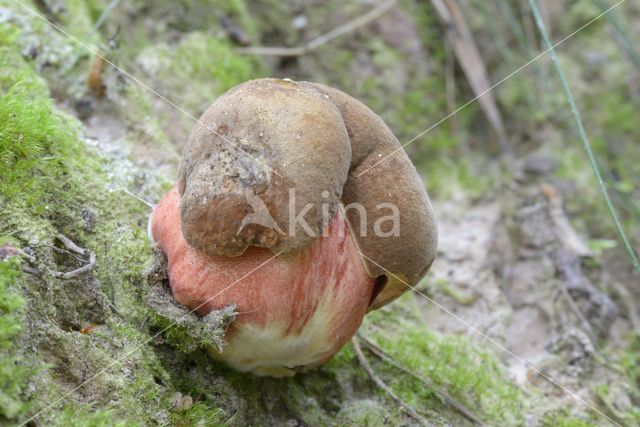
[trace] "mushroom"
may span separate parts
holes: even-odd
[[[435,256],[436,231],[432,208],[420,178],[403,150],[376,165],[385,156],[399,148],[399,143],[382,120],[362,103],[340,91],[320,84],[276,79],[257,79],[240,84],[219,97],[204,113],[192,132],[183,153],[177,183],[155,208],[150,221],[152,237],[166,255],[171,289],[175,300],[203,315],[234,303],[239,314],[225,335],[226,346],[222,351],[210,350],[213,356],[242,371],[274,376],[291,375],[299,368],[318,365],[328,360],[353,336],[367,311],[384,306],[418,282],[427,272]]]

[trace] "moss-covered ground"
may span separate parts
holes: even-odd
[[[349,344],[327,365],[289,379],[260,378],[234,371],[211,360],[204,348],[191,341],[180,342],[181,331],[163,331],[168,322],[144,302],[148,286],[144,275],[155,255],[146,231],[150,207],[172,183],[179,151],[193,121],[148,91],[152,88],[196,118],[217,95],[240,81],[270,74],[320,81],[345,89],[381,113],[403,142],[441,118],[451,108],[442,88],[446,83],[447,54],[434,12],[422,2],[402,1],[394,14],[310,55],[288,61],[239,55],[219,19],[227,16],[257,43],[294,45],[315,35],[314,30],[363,10],[361,2],[327,2],[299,12],[290,2],[181,0],[176,2],[122,2],[99,29],[94,26],[109,4],[108,0],[20,1],[86,44],[94,53],[67,38],[12,0],[0,0],[0,250],[8,257],[0,263],[0,425],[19,425],[37,415],[33,425],[75,426],[152,425],[410,425],[416,423],[394,400],[372,382]],[[374,370],[402,400],[433,425],[466,425],[471,423],[442,396],[449,395],[488,425],[588,426],[603,422],[584,407],[562,410],[546,403],[548,389],[517,385],[505,367],[505,356],[479,339],[435,332],[423,318],[417,295],[407,294],[394,304],[368,316],[359,333],[361,343],[370,342],[385,350],[400,368],[363,349]],[[574,225],[600,248],[593,271],[608,273],[601,267],[620,259],[606,217],[580,151],[567,141],[560,95],[538,87],[548,70],[544,66],[530,72],[543,78],[508,83],[496,93],[512,129],[528,151],[537,149],[545,137],[555,142],[548,150],[559,164],[554,179],[576,186],[567,201]],[[464,199],[463,206],[509,186],[511,170],[490,161],[497,151],[490,137],[475,138],[483,117],[476,106],[458,114],[454,125],[438,127],[421,143],[408,148],[435,199]],[[586,82],[577,92],[588,113],[590,131],[599,131],[594,140],[630,233],[638,239],[637,187],[637,100],[629,99],[626,85],[596,85],[614,79],[595,64],[586,77],[579,57],[562,57],[575,81]],[[626,377],[624,394],[608,382],[585,392],[622,425],[636,425],[640,417],[632,402],[640,402],[638,337],[626,335],[619,347],[601,346]],[[55,272],[69,272],[87,263],[87,258],[67,250],[59,234],[94,253],[97,261],[91,272],[66,279]],[[108,65],[98,75],[99,91],[90,79],[99,59],[94,52],[100,52],[142,80],[147,89]],[[563,26],[570,28],[592,14],[585,1],[576,2]],[[288,23],[297,13],[308,15],[310,32],[295,31]],[[593,27],[575,49],[587,50],[599,42]],[[402,37],[418,40],[407,49],[392,36],[399,21]],[[455,91],[461,100],[472,95],[464,83]],[[472,22],[473,28],[487,28],[480,12]],[[604,49],[612,59],[618,54],[613,40]],[[522,53],[505,57],[512,66],[527,55]],[[612,275],[624,284],[631,273]],[[632,404],[619,406],[621,392]],[[614,68],[616,79],[630,70]],[[550,122],[559,126],[558,134],[546,127]]]

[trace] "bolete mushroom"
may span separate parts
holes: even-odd
[[[205,112],[192,132],[183,153],[177,184],[156,207],[151,218],[151,235],[167,256],[169,280],[175,300],[203,315],[234,303],[239,314],[225,335],[227,346],[220,352],[212,349],[213,356],[243,371],[276,376],[292,374],[297,368],[318,365],[328,360],[353,336],[367,311],[386,305],[424,277],[435,257],[436,231],[431,204],[419,176],[405,153],[401,151],[358,177],[386,155],[398,149],[400,144],[382,120],[362,103],[340,91],[321,84],[274,79],[259,79],[240,84],[219,97]]]

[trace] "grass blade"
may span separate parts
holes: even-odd
[[[603,197],[621,240],[632,261],[635,268],[640,272],[640,263],[635,253],[623,228],[617,213],[611,201],[586,133],[581,116],[574,99],[570,88],[552,44],[550,40],[540,13],[536,0],[529,0],[536,24],[545,44],[549,50],[552,62],[558,74],[564,92],[568,102],[575,121],[579,136],[592,168],[600,191]]]
[[[618,17],[615,13],[609,13],[605,16],[613,28],[617,41],[626,53],[637,69],[640,70],[640,54],[628,36],[623,26]],[[603,0],[594,0],[594,2],[601,10],[606,10],[608,6]]]

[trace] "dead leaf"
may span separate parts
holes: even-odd
[[[498,143],[503,152],[511,151],[501,115],[498,109],[493,93],[489,90],[491,86],[486,67],[477,47],[472,34],[467,24],[461,9],[456,0],[432,0],[432,3],[445,25],[447,36],[452,45],[457,58],[476,96],[484,113],[498,138]]]

